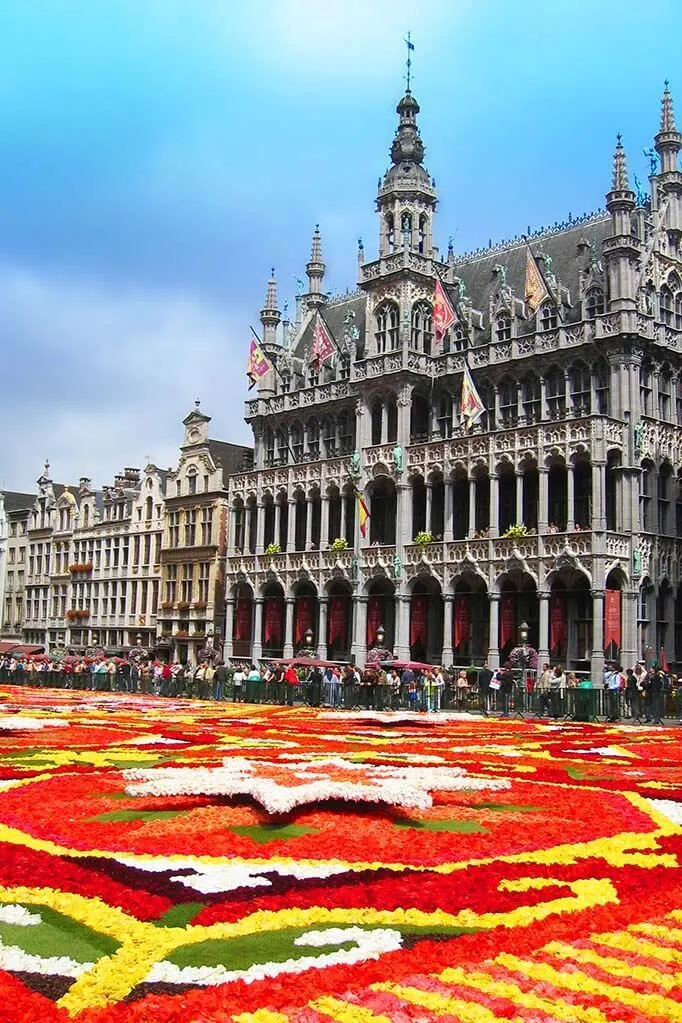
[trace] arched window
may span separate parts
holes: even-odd
[[[265,428],[263,437],[264,447],[264,460],[266,466],[272,466],[274,462],[274,432],[271,426]]]
[[[418,251],[423,254],[426,248],[427,218],[426,214],[422,213],[419,218]]]
[[[563,370],[558,367],[552,367],[549,371],[546,377],[546,394],[549,419],[556,419],[564,417],[566,413],[565,378]]]
[[[596,316],[601,315],[605,312],[605,300],[604,293],[601,288],[595,286],[589,289],[586,294],[585,303],[585,315],[587,319],[594,319]]]
[[[501,381],[499,388],[499,393],[500,413],[502,426],[507,427],[515,426],[518,421],[518,387],[516,382],[508,376]]]
[[[188,469],[187,476],[188,494],[193,495],[197,494],[197,485],[198,473],[196,467],[192,466]]]
[[[411,248],[412,238],[412,230],[413,222],[411,213],[405,210],[401,215],[401,231],[403,244]]]
[[[415,304],[412,309],[411,326],[411,345],[413,349],[427,354],[431,354],[431,344],[433,336],[432,309],[429,303],[423,301]]]
[[[666,284],[661,288],[659,305],[660,311],[660,316],[662,323],[669,326],[673,326],[675,301],[671,289]]]
[[[446,439],[452,437],[453,417],[453,399],[451,394],[445,392],[440,395],[437,406],[437,418],[439,434],[442,438]]]
[[[351,453],[355,447],[355,415],[352,416],[348,410],[343,410],[338,418],[339,438],[340,454],[346,454]]]
[[[640,372],[640,400],[641,412],[645,415],[651,416],[653,412],[653,373],[652,364],[646,359],[642,364]]]
[[[378,445],[382,443],[383,409],[383,405],[381,399],[375,398],[371,405],[371,445]]]
[[[556,306],[552,301],[546,301],[541,307],[539,315],[540,329],[547,330],[556,329],[558,321]]]
[[[570,381],[571,401],[574,414],[578,416],[589,415],[591,412],[591,373],[589,368],[584,362],[578,362],[573,365],[570,370]]]
[[[285,465],[289,462],[289,448],[287,434],[284,428],[279,428],[276,433],[276,447],[277,449],[276,456],[278,464]]]
[[[303,429],[301,424],[297,422],[291,425],[291,445],[295,462],[301,462],[303,459],[304,448],[303,439]]]
[[[326,457],[333,457],[337,452],[336,427],[336,422],[333,417],[329,417],[324,421],[323,428],[323,436],[325,453]]]
[[[145,503],[145,521],[150,522],[152,518],[153,510],[153,499],[151,495],[146,498]]]
[[[422,443],[430,440],[430,426],[431,408],[429,398],[424,394],[414,390],[412,397],[410,431],[410,438],[412,443]]]
[[[465,351],[467,347],[467,335],[463,326],[458,320],[450,330],[449,334],[452,340],[452,350],[455,352]]]
[[[398,420],[397,411],[397,403],[394,395],[388,395],[385,401],[387,420],[387,441],[390,443],[397,441],[397,424]]]
[[[660,370],[658,390],[659,408],[659,415],[662,420],[669,421],[671,416],[671,407],[672,373],[669,364],[664,364]]]
[[[86,503],[83,507],[83,528],[87,528],[89,524],[89,505]]]
[[[395,225],[393,213],[388,213],[385,218],[386,230],[386,239],[388,252],[392,252],[395,251]]]
[[[320,429],[319,422],[315,417],[308,421],[306,429],[307,433],[308,447],[311,459],[317,459],[320,455]]]
[[[640,474],[640,493],[639,497],[640,511],[640,528],[644,531],[648,532],[653,530],[653,483],[654,469],[653,464],[649,462],[642,463],[642,470]]]
[[[491,431],[496,428],[495,411],[495,396],[493,388],[490,384],[482,383],[478,389],[480,398],[485,410],[478,421],[483,432]]]
[[[531,424],[539,422],[541,418],[541,387],[539,378],[534,374],[530,373],[522,380],[522,400],[524,413],[527,423]]]
[[[504,311],[497,316],[495,329],[497,341],[503,341],[511,339],[511,329],[512,323],[510,314],[508,312]]]
[[[603,359],[599,359],[594,367],[594,379],[596,403],[596,411],[602,415],[608,415],[610,408],[609,396],[610,384],[610,374],[608,365]]]
[[[675,305],[674,324],[676,329],[682,330],[682,291],[679,291],[675,296]]]
[[[375,337],[377,353],[381,354],[385,352],[394,350],[398,344],[399,312],[397,305],[390,301],[386,301],[376,310],[376,324]]]

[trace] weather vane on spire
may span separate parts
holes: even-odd
[[[411,80],[411,66],[412,64],[411,55],[415,48],[413,43],[411,41],[411,33],[408,31],[407,35],[404,41],[407,48],[406,71],[406,75],[407,91],[410,92]]]

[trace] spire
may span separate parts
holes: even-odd
[[[278,308],[277,288],[274,266],[267,284],[267,290],[265,304],[260,313],[260,318],[263,329],[263,344],[264,348],[267,352],[269,346],[277,345],[277,328],[281,319],[281,314]]]
[[[398,164],[406,162],[421,164],[423,160],[425,151],[416,120],[417,114],[421,111],[418,103],[408,88],[396,107],[396,111],[399,116],[399,122],[391,149],[391,159],[393,164]]]
[[[664,85],[664,91],[661,102],[661,111],[660,132],[676,132],[674,113],[671,93],[670,93],[668,80],[666,79]]]
[[[316,224],[312,238],[310,259],[306,265],[306,272],[309,282],[309,290],[307,298],[309,308],[318,308],[327,300],[322,290],[322,284],[326,268],[322,258],[322,248],[319,224]]]
[[[628,174],[626,158],[624,148],[622,144],[622,137],[619,133],[617,136],[617,145],[614,153],[613,162],[613,191],[619,191],[621,192],[629,190]]]
[[[664,176],[678,170],[677,164],[679,151],[682,147],[682,134],[676,129],[672,98],[669,88],[669,84],[666,79],[661,104],[660,129],[655,138],[655,148],[660,158],[660,175]]]

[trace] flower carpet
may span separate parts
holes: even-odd
[[[54,1023],[379,1023],[499,1023],[659,1023],[682,1020],[682,752],[677,729],[466,718],[444,715],[351,715],[280,707],[199,703],[146,696],[4,688],[0,693],[0,1022]]]

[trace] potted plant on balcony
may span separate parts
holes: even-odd
[[[272,556],[277,555],[281,553],[281,548],[279,543],[272,543],[267,546],[265,553],[266,556]]]
[[[347,550],[349,546],[347,539],[344,537],[338,537],[334,539],[330,546],[331,551],[339,552]]]
[[[510,539],[519,539],[527,536],[528,532],[527,527],[523,524],[515,524],[508,527],[508,528],[503,534],[503,538]]]
[[[426,530],[423,530],[418,533],[413,540],[414,544],[420,547],[425,548],[433,542],[433,536],[431,532]]]

